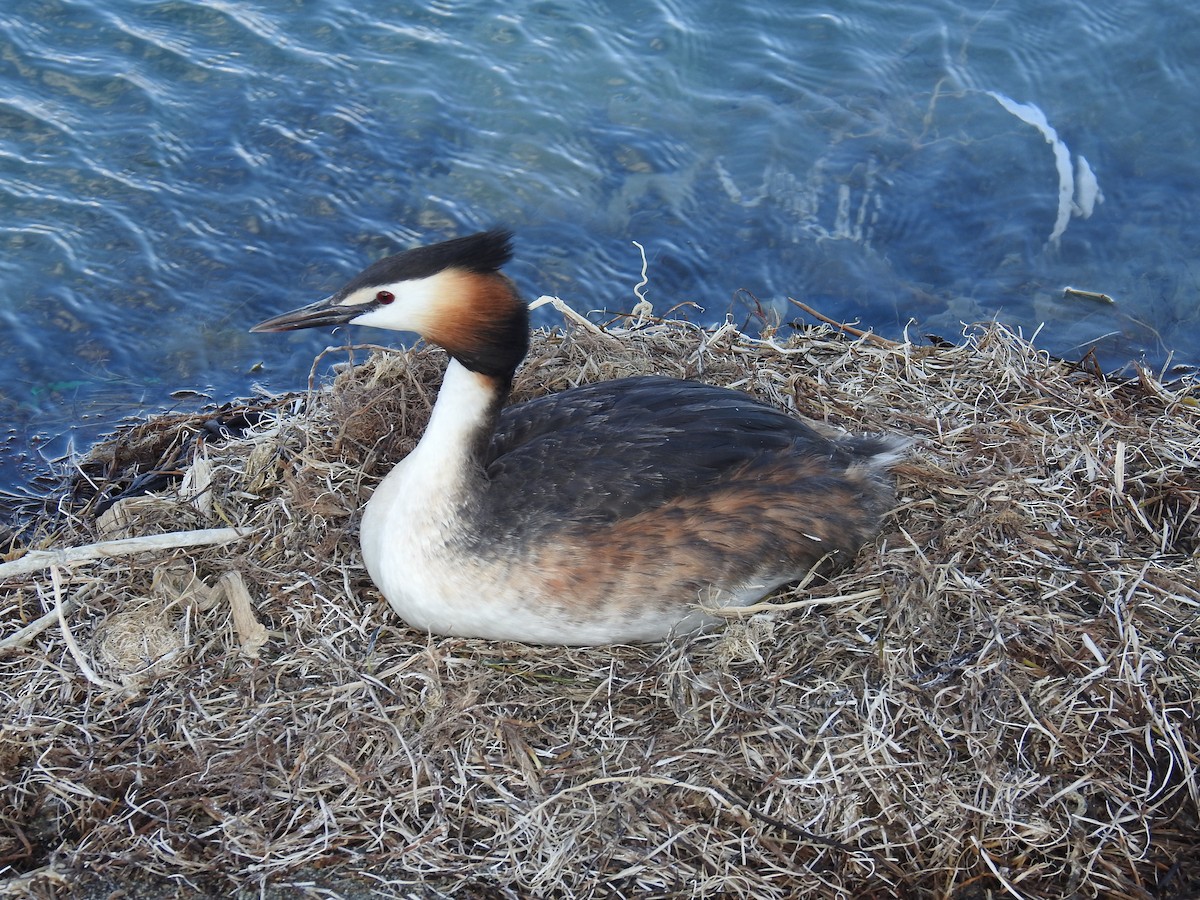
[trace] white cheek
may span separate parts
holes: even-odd
[[[351,320],[351,324],[396,330],[422,332],[429,323],[432,311],[433,301],[437,295],[435,277],[402,282],[382,289],[390,291],[395,297],[394,301],[386,305],[376,305]],[[375,290],[370,296],[373,301]]]

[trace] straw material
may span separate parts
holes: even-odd
[[[304,395],[265,398],[213,416],[151,420],[117,437],[84,467],[108,494],[152,467],[184,473],[155,495],[124,498],[98,519],[84,514],[33,549],[54,549],[167,532],[220,530],[225,540],[84,559],[53,557],[0,583],[0,639],[43,619],[0,654],[0,895],[103,896],[139,871],[137,896],[172,896],[177,888],[228,897],[236,886],[264,896],[1011,897],[1185,897],[1200,889],[1197,810],[1200,799],[1200,405],[1195,382],[1167,384],[1150,372],[1113,380],[1052,359],[997,324],[971,329],[958,346],[919,347],[819,326],[785,341],[653,320],[608,332],[573,323],[537,336],[515,386],[515,400],[626,374],[655,372],[733,386],[822,423],[916,438],[910,459],[898,468],[898,507],[849,570],[773,596],[770,610],[732,618],[725,631],[664,645],[572,649],[430,637],[398,622],[364,574],[357,545],[358,513],[379,477],[419,439],[445,360],[434,348],[370,355]],[[248,425],[222,439],[212,420]]]

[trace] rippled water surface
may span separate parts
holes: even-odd
[[[748,292],[785,321],[797,316],[788,296],[888,334],[932,332],[954,338],[963,323],[995,316],[1034,332],[1047,349],[1076,357],[1093,348],[1106,367],[1131,360],[1197,362],[1200,267],[1200,13],[1184,0],[1034,0],[798,3],[791,0],[616,2],[250,2],[7,0],[0,12],[0,405],[7,431],[0,449],[0,486],[18,485],[32,467],[85,443],[129,413],[197,403],[176,391],[202,390],[218,401],[249,393],[256,382],[277,389],[300,387],[329,334],[249,335],[246,327],[268,315],[321,297],[376,256],[419,242],[504,223],[519,234],[513,274],[527,294],[556,293],[580,309],[629,310],[639,275],[638,240],[649,256],[647,297],[660,309],[694,300],[706,321],[749,315]],[[1111,295],[1113,304],[1062,296],[1066,284]]]

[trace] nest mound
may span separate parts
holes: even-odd
[[[662,645],[572,649],[429,637],[400,623],[367,579],[356,543],[357,514],[377,479],[417,442],[436,392],[445,356],[432,348],[375,354],[305,394],[265,399],[228,412],[225,433],[203,417],[148,421],[99,449],[86,470],[108,498],[154,468],[182,467],[184,478],[150,496],[124,496],[99,517],[84,515],[1,570],[0,894],[98,894],[140,870],[141,894],[251,889],[263,896],[695,896],[1184,897],[1199,889],[1200,715],[1200,406],[1195,383],[1166,384],[1147,371],[1120,381],[1052,359],[996,324],[970,330],[958,346],[919,347],[817,327],[783,342],[665,321],[610,332],[576,323],[538,335],[515,385],[515,400],[626,374],[655,372],[735,387],[830,425],[916,437],[911,459],[898,468],[898,506],[849,571],[775,594],[768,610],[733,619],[724,631]],[[145,546],[138,536],[194,530],[192,548]],[[112,540],[81,561],[53,549]]]

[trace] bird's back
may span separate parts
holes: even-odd
[[[487,454],[488,515],[510,534],[517,530],[531,537],[548,530],[603,528],[687,498],[694,505],[708,498],[730,504],[739,493],[760,503],[802,506],[813,514],[844,519],[846,510],[832,505],[849,486],[871,527],[848,526],[847,539],[858,547],[891,501],[892,487],[884,472],[897,447],[881,439],[860,436],[828,437],[790,415],[738,391],[664,377],[634,377],[572,389],[511,407],[503,411]]]

